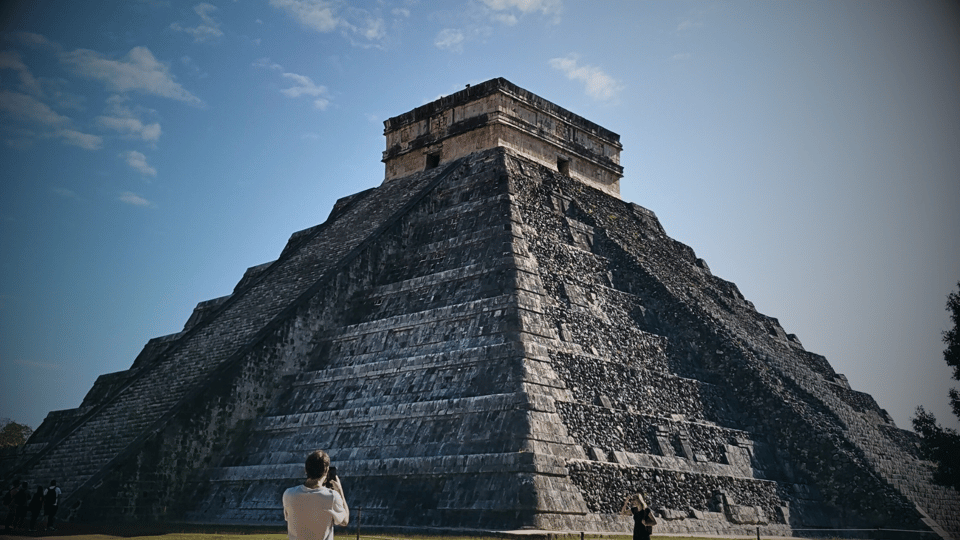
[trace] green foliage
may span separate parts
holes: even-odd
[[[960,435],[955,430],[938,425],[934,416],[926,412],[922,407],[918,407],[916,416],[912,419],[914,429],[921,439],[921,451],[924,457],[937,465],[934,471],[934,481],[942,485],[952,487],[960,492]]]
[[[960,492],[960,435],[955,430],[938,425],[934,416],[926,412],[922,407],[918,407],[916,416],[912,420],[914,429],[921,439],[921,452],[924,457],[937,465],[934,471],[934,481],[939,484],[952,487]],[[958,291],[948,294],[946,309],[950,314],[953,324],[950,330],[943,332],[943,340],[947,347],[944,351],[944,361],[953,368],[953,378],[960,381],[960,282],[958,282]],[[960,392],[952,388],[949,393],[952,411],[960,419]]]
[[[23,445],[32,434],[34,430],[26,425],[13,422],[8,419],[0,419],[0,423],[3,427],[0,430],[0,447],[18,446]]]
[[[943,340],[947,347],[943,352],[946,363],[954,369],[953,376],[954,380],[960,380],[960,290],[957,292],[951,293],[948,297],[947,305],[946,309],[950,314],[953,323],[953,327],[950,330],[943,332]],[[960,282],[958,282],[958,289],[960,289]]]

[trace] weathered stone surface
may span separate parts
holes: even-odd
[[[915,436],[898,428],[868,395],[852,390],[823,357],[808,352],[772,318],[758,313],[733,284],[712,275],[691,249],[668,237],[652,212],[592,187],[507,146],[473,153],[340,200],[325,223],[293,234],[277,260],[248,270],[230,296],[201,303],[182,332],[150,341],[129,371],[101,376],[79,409],[51,413],[20,457],[20,472],[32,483],[52,477],[64,480],[64,516],[78,520],[155,519],[276,524],[282,522],[281,491],[301,480],[303,456],[317,447],[331,452],[353,508],[362,507],[365,525],[629,531],[633,523],[623,501],[640,491],[662,519],[657,531],[714,534],[788,534],[802,528],[889,528],[927,530],[945,537],[960,534],[958,494],[931,483],[930,465],[918,459]]]
[[[386,150],[383,155],[386,182],[424,169],[442,165],[475,152],[497,147],[508,148],[527,158],[615,196],[619,196],[619,180],[623,176],[618,155],[622,147],[616,134],[499,77],[466,89],[385,121]],[[589,228],[584,228],[582,236],[586,242]]]

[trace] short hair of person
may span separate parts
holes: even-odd
[[[307,477],[313,479],[318,479],[322,477],[328,472],[330,464],[330,459],[327,453],[322,450],[317,450],[306,457],[305,466]]]

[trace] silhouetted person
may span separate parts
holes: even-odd
[[[652,528],[657,522],[651,510],[646,504],[641,494],[637,494],[634,498],[633,504],[630,509],[633,515],[634,521],[633,540],[650,540],[652,532]]]
[[[24,528],[26,515],[29,506],[30,498],[29,487],[27,482],[22,482],[20,488],[14,496],[14,502],[16,509],[16,515],[13,527],[19,529]]]
[[[44,492],[43,496],[44,514],[46,517],[46,528],[49,530],[56,530],[53,526],[55,517],[58,510],[60,497],[62,493],[56,484],[56,480],[51,480],[50,485]]]
[[[38,519],[40,517],[43,506],[43,502],[44,488],[41,486],[37,486],[37,489],[34,493],[32,498],[29,503],[28,510],[31,514],[29,530],[35,532]]]
[[[346,526],[349,521],[349,511],[339,479],[332,475],[328,478],[330,467],[330,458],[323,450],[317,450],[307,457],[305,463],[306,481],[301,485],[287,489],[283,494],[282,499],[289,540],[334,540],[333,529],[334,525]]]
[[[20,480],[18,479],[9,485],[8,489],[3,493],[3,503],[6,508],[6,512],[4,523],[4,529],[8,530],[12,528],[15,518],[16,510],[13,498],[19,490]]]

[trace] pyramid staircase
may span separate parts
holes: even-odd
[[[32,484],[45,484],[48,478],[57,478],[65,494],[63,507],[77,507],[85,494],[101,485],[104,478],[129,458],[138,454],[150,438],[163,430],[174,416],[202,396],[215,381],[228,377],[239,361],[294,311],[297,305],[316,293],[317,283],[355,255],[370,235],[413,201],[428,186],[457,167],[453,165],[379,191],[379,197],[368,198],[369,191],[341,200],[332,212],[329,222],[294,234],[277,261],[251,269],[229,297],[215,301],[213,310],[202,302],[182,333],[151,341],[129,371],[102,377],[101,386],[90,391],[99,398],[65,420],[57,419],[55,429],[40,427],[28,446],[29,458],[19,467],[22,478]]]

